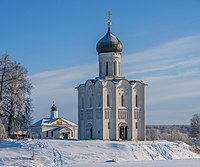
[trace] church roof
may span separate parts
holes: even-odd
[[[33,124],[32,126],[49,126],[47,125],[51,126],[53,122],[54,122],[60,119],[61,120],[72,126],[78,126],[76,124],[69,121],[63,118],[42,118],[42,119]]]
[[[80,84],[80,85],[76,87],[76,89],[82,86],[85,86],[88,81],[92,82],[92,84],[94,84],[98,81],[102,82],[100,83],[106,83],[104,82],[110,81],[114,83],[114,84],[118,84],[120,81],[125,80],[127,81],[132,85],[136,84],[134,83],[139,83],[145,86],[149,85],[143,82],[144,81],[134,80],[130,80],[130,81],[126,79],[123,77],[120,78],[119,76],[119,78],[107,79],[103,77],[97,77],[94,79],[89,79],[84,83],[86,84]]]

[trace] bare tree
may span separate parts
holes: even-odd
[[[31,118],[30,116],[32,111],[32,108],[30,96],[32,86],[29,79],[27,77],[27,70],[18,63],[14,62],[10,60],[8,55],[4,55],[0,60],[0,113],[2,122],[4,125],[9,136],[11,132],[19,129],[26,129],[28,125],[29,126]]]
[[[165,133],[161,134],[161,138],[159,139],[171,141],[177,141],[175,140],[186,142],[184,143],[191,144],[189,139],[188,135],[172,129],[171,132]]]
[[[151,141],[158,140],[159,140],[160,136],[160,130],[153,128],[149,129],[147,129],[147,140]]]
[[[150,125],[152,126],[147,126],[147,140],[162,140],[175,141],[177,140],[182,141],[188,144],[191,144],[187,131],[187,126],[181,125]]]
[[[0,139],[6,138],[6,132],[3,124],[0,124]]]
[[[200,139],[200,114],[194,114],[196,115],[192,115],[194,116],[192,117],[190,125],[191,129],[191,135],[192,137],[196,137],[196,138]]]

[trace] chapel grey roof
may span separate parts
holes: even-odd
[[[55,131],[59,131],[63,129],[65,129],[69,131],[73,131],[71,129],[65,126],[61,127],[59,127],[52,130]]]
[[[62,121],[68,122],[66,123],[72,126],[78,126],[76,124],[69,121],[63,118],[43,118],[33,124],[31,125],[34,126],[46,126],[51,125],[51,123],[59,119],[64,120]]]

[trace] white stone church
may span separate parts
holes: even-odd
[[[57,108],[55,104],[53,102],[53,106],[51,108],[50,113],[50,117],[46,118],[43,118],[31,125],[30,129],[28,132],[28,137],[34,138],[45,139],[78,139],[78,126],[75,124],[63,118],[59,117],[59,113]]]
[[[141,81],[132,80],[128,80],[124,77],[120,75],[120,65],[122,48],[122,44],[118,38],[111,33],[111,27],[110,16],[108,22],[108,30],[105,36],[96,44],[96,49],[98,53],[99,63],[99,76],[94,79],[88,79],[85,84],[81,84],[77,87],[78,91],[78,139],[90,139],[113,140],[130,140],[134,141],[141,140],[145,140],[146,136],[146,105],[145,90],[146,84]]]

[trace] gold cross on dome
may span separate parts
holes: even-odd
[[[108,20],[110,23],[110,16],[112,15],[110,11],[108,11]]]
[[[55,102],[55,97],[53,95],[52,99],[54,105]]]
[[[108,11],[108,31],[110,32],[111,23],[110,18],[111,14],[112,15],[110,11]]]

